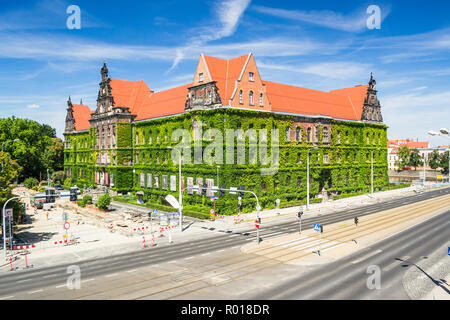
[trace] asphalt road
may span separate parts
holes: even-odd
[[[222,233],[209,234],[201,239],[185,241],[171,244],[161,245],[143,250],[107,257],[76,262],[80,268],[84,278],[110,274],[112,273],[169,261],[202,254],[245,244],[249,241],[255,241],[256,233],[255,228],[249,228],[238,232],[229,230]],[[67,267],[72,264],[66,264],[57,266],[13,272],[0,275],[0,297],[8,296],[16,292],[21,292],[53,285],[63,284],[68,280]],[[314,223],[322,224],[326,229],[326,225],[353,218],[353,217],[366,215],[444,195],[450,193],[450,188],[446,188],[423,193],[389,201],[321,216],[310,216],[302,220],[302,229],[311,229]],[[264,223],[264,227],[260,231],[260,235],[263,240],[269,238],[298,231],[298,221],[293,216],[291,221],[280,223]]]
[[[420,260],[425,259],[437,249],[450,242],[450,210],[413,227],[368,247],[347,257],[318,268],[286,283],[280,285],[251,299],[288,299],[303,300],[307,299],[324,300],[328,299],[347,300],[365,299],[378,300],[393,300],[398,299],[405,300],[409,298],[402,285],[402,279],[408,268],[417,268],[427,276],[433,278],[417,265]],[[379,287],[377,288],[373,277],[375,268],[379,278]]]

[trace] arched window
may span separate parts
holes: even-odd
[[[286,127],[285,132],[285,141],[289,141],[290,139],[290,128],[288,127]]]
[[[299,142],[301,141],[301,130],[299,126],[297,126],[296,131],[296,141]]]
[[[323,127],[323,133],[322,140],[326,142],[328,142],[328,127]]]
[[[243,92],[241,89],[239,92],[239,103],[242,104],[243,104]]]
[[[312,131],[311,127],[308,127],[307,132],[307,141],[310,142],[311,142],[311,131]]]
[[[250,105],[254,105],[253,91],[250,91],[249,94],[249,103]]]
[[[261,92],[259,98],[259,103],[260,107],[263,107],[263,95]]]

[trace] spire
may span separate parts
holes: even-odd
[[[69,97],[68,102],[67,100],[68,106],[70,104],[71,105],[72,104],[70,94]]]
[[[104,80],[108,78],[108,69],[106,65],[106,61],[104,61],[103,67],[101,69],[102,80]]]
[[[83,102],[81,97],[80,101],[80,105],[83,105]]]

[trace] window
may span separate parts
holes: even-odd
[[[290,139],[290,128],[288,127],[286,127],[285,132],[285,141],[289,141]]]
[[[328,142],[328,136],[329,138],[328,133],[328,127],[323,127],[323,138],[322,136],[323,140],[323,141]]]
[[[239,92],[239,103],[242,104],[243,104],[243,93],[241,89]]]
[[[301,185],[301,179],[302,181],[301,177],[297,177],[297,187],[300,187]]]
[[[316,136],[315,138],[317,142],[320,140],[320,126],[316,126],[315,129],[315,136]]]
[[[323,157],[323,162],[325,163],[329,163],[329,155],[328,154],[324,154]]]
[[[203,82],[203,73],[200,73],[199,76],[199,82]]]
[[[249,81],[254,81],[254,73],[253,72],[249,72]]]
[[[310,142],[311,142],[311,129],[312,131],[311,127],[308,127],[307,132],[307,141]]]
[[[250,105],[254,105],[253,91],[250,91],[249,94],[249,103]]]
[[[301,130],[299,126],[297,126],[296,129],[296,141],[299,142],[301,141]]]
[[[261,92],[259,98],[259,103],[260,107],[263,107],[263,95]]]

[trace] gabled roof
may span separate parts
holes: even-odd
[[[208,56],[204,56],[207,67],[210,73],[211,77],[213,81],[217,81],[217,85],[222,102],[222,104],[226,105],[232,94],[235,86],[235,82],[239,77],[244,67],[249,55],[245,55],[230,60],[222,59]]]
[[[114,103],[116,107],[128,107],[131,114],[137,114],[141,106],[146,98],[151,94],[151,90],[149,88],[143,80],[135,81],[130,81],[115,79],[110,79],[111,93],[114,99]]]
[[[72,103],[73,117],[75,120],[75,130],[77,131],[81,131],[89,129],[89,121],[91,117],[91,113],[93,113],[87,105],[83,105],[73,104]]]

